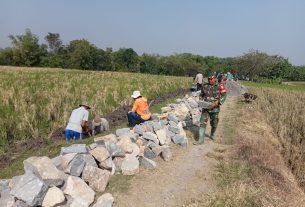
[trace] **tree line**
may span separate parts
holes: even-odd
[[[137,54],[132,48],[121,48],[114,52],[112,48],[101,49],[84,39],[70,41],[65,46],[60,38],[60,34],[50,32],[44,37],[45,43],[40,44],[38,36],[32,33],[30,29],[26,29],[24,34],[18,35],[9,35],[8,37],[11,41],[12,47],[0,49],[0,65],[24,66],[29,67],[44,67],[74,69],[105,71],[121,71],[180,76],[193,76],[199,71],[205,74],[212,72],[229,72],[247,77],[251,80],[264,81],[280,81],[284,80],[299,81],[305,81],[305,66],[294,66],[285,58],[278,55],[272,55],[252,49],[240,56],[236,57],[221,58],[212,56],[206,56],[196,55],[189,53],[176,54],[168,56],[161,56],[157,54],[150,54],[144,53],[141,55]]]

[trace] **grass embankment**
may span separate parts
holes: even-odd
[[[133,90],[140,90],[143,95],[150,99],[157,97],[163,94],[171,93],[179,88],[188,88],[192,82],[192,78],[180,77],[174,77],[142,74],[114,72],[99,72],[74,70],[31,68],[3,67],[0,67],[0,88],[1,92],[0,99],[0,154],[4,153],[9,144],[22,140],[33,138],[42,138],[47,139],[48,135],[56,128],[65,126],[71,112],[77,105],[85,99],[92,107],[90,115],[99,114],[103,115],[112,111],[116,108],[131,101],[130,96]]]

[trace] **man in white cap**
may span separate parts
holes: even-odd
[[[149,106],[146,98],[141,96],[140,91],[134,91],[132,95],[130,96],[134,99],[134,103],[132,109],[132,110],[127,113],[128,123],[129,121],[129,126],[132,127],[136,125],[137,124],[142,123],[150,119],[151,118],[151,114],[149,111]]]
[[[65,137],[68,143],[71,139],[81,139],[82,137],[82,128],[85,127],[88,121],[89,116],[89,112],[90,106],[85,102],[81,103],[78,108],[73,110],[69,119],[69,122],[66,128],[65,133]]]

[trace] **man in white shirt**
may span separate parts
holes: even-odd
[[[200,72],[198,72],[195,78],[195,82],[197,85],[197,91],[201,90],[203,82],[204,82],[202,73]]]
[[[90,107],[87,103],[83,103],[79,105],[79,108],[73,110],[69,119],[69,122],[66,128],[65,133],[65,137],[68,143],[71,139],[81,139],[82,137],[82,127],[85,127],[88,121],[89,115],[89,111]]]

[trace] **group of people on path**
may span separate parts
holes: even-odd
[[[218,80],[215,73],[210,73],[208,76],[208,82],[204,82],[203,74],[199,73],[195,76],[195,81],[197,89],[200,93],[199,99],[200,101],[207,102],[209,107],[203,107],[202,109],[199,128],[199,139],[193,144],[199,145],[204,143],[205,132],[209,119],[211,127],[210,138],[214,140],[215,138],[215,134],[219,120],[220,106],[225,102],[226,96],[226,90],[223,81]],[[108,121],[98,115],[97,114],[91,123],[90,127],[88,123],[89,119],[89,113],[90,107],[88,103],[84,102],[79,105],[79,107],[73,110],[69,119],[69,121],[65,130],[65,137],[68,143],[73,139],[81,139],[88,128],[90,128],[92,135],[94,135],[109,129]],[[141,95],[140,91],[133,91],[131,96],[134,101],[132,109],[127,113],[128,125],[129,127],[133,127],[137,124],[143,123],[151,118],[151,114],[149,110],[149,105],[147,99]]]
[[[79,107],[73,110],[70,116],[69,121],[66,127],[65,132],[65,137],[67,142],[74,140],[82,139],[87,132],[89,136],[95,135],[110,128],[106,119],[102,118],[97,114],[90,124],[89,122],[89,111],[91,108],[87,102],[84,102],[80,104],[79,103]],[[141,96],[140,91],[134,91],[131,97],[135,100],[132,109],[127,113],[128,125],[129,127],[133,127],[137,124],[143,123],[151,118],[151,114],[149,110],[149,105],[146,98]]]

